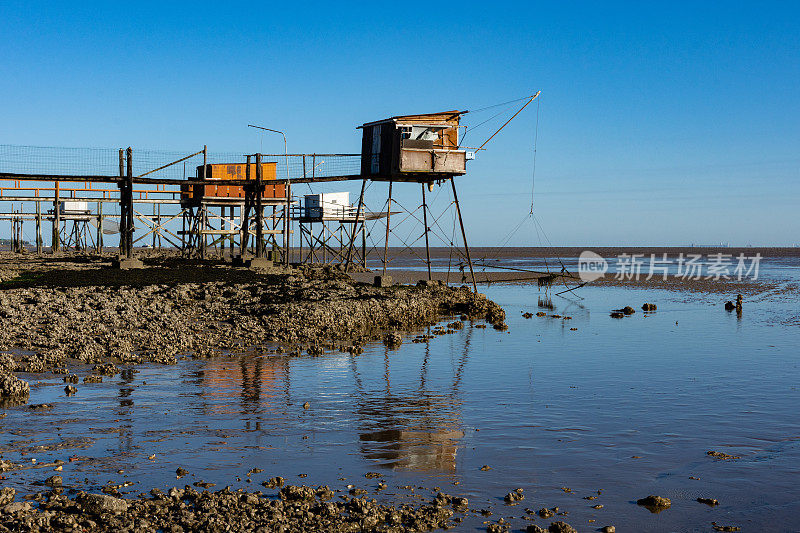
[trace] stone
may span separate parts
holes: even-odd
[[[510,492],[504,496],[504,500],[506,504],[509,504],[520,501],[524,499],[524,492],[522,488],[519,488],[514,491]]]
[[[389,347],[396,347],[401,345],[403,341],[402,336],[398,333],[393,332],[386,334],[383,340],[384,344]]]
[[[657,310],[657,308],[656,304],[646,303],[642,305],[642,310],[646,312],[652,312]]]
[[[615,533],[616,531],[615,526],[609,526],[604,526],[601,530],[602,533]]]
[[[252,258],[247,262],[247,266],[252,269],[271,269],[275,266],[273,260],[266,258]]]
[[[127,511],[128,507],[128,503],[123,499],[104,494],[90,494],[84,493],[75,498],[85,511],[92,514],[99,515],[105,513],[111,513],[118,514]]]
[[[14,514],[20,512],[30,511],[32,508],[31,504],[27,502],[15,502],[5,505],[2,509],[3,513],[8,514]]]
[[[16,492],[14,488],[8,487],[3,487],[0,491],[0,506],[4,506],[10,503],[14,500]]]
[[[670,507],[672,502],[668,498],[652,495],[650,495],[645,498],[637,500],[637,504],[645,507],[653,513],[657,513]]]
[[[136,258],[122,257],[112,261],[112,267],[123,270],[136,269],[143,269],[144,265],[142,261]]]
[[[374,278],[373,287],[384,288],[391,286],[393,282],[391,275],[376,275]]]
[[[25,399],[30,396],[29,395],[30,388],[28,383],[10,374],[0,377],[0,398]]]
[[[44,484],[51,487],[59,487],[63,484],[63,480],[61,476],[57,475],[53,475],[44,480]]]
[[[568,524],[562,521],[558,521],[550,524],[548,531],[550,533],[577,533],[576,529]]]

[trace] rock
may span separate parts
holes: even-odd
[[[27,401],[30,393],[30,385],[25,381],[20,379],[9,373],[10,374],[0,375],[0,400],[11,400],[13,404],[15,401]]]
[[[181,467],[180,467],[176,469],[176,476],[179,478],[183,477],[189,474],[189,471]]]
[[[463,497],[453,497],[452,500],[452,505],[454,509],[465,509],[467,508],[469,503],[467,498]]]
[[[536,512],[542,518],[549,518],[553,516],[555,514],[553,510],[545,508],[543,508]]]
[[[526,319],[529,319],[533,317],[533,314],[529,312],[526,312],[521,315]]]
[[[277,476],[263,482],[262,481],[262,486],[269,488],[273,488],[280,487],[284,485],[284,478],[280,477],[281,476]]]
[[[610,313],[610,317],[613,318],[619,319],[624,318],[625,314],[619,311],[613,311]]]
[[[73,385],[68,385],[64,387],[64,391],[66,395],[70,396],[76,394],[77,392],[77,388]]]
[[[491,469],[492,468],[488,465],[484,465],[479,469],[482,471],[487,471]]]
[[[626,315],[631,315],[635,313],[636,312],[635,309],[630,306],[627,306],[621,309],[621,311]]]
[[[392,277],[389,275],[378,275],[374,277],[373,285],[374,287],[383,288],[388,287],[392,285]]]
[[[385,335],[383,341],[386,346],[391,347],[396,347],[401,345],[403,341],[402,337],[399,333],[393,332]]]
[[[315,357],[320,356],[324,354],[324,350],[321,346],[317,345],[311,345],[307,350],[307,355]]]
[[[532,525],[528,525],[526,529],[526,533],[547,533],[547,530],[537,525],[533,524]]]
[[[562,521],[558,521],[550,524],[548,531],[550,533],[577,533],[577,530],[568,524]]]
[[[305,402],[302,407],[306,410],[310,409],[311,406],[309,402]]]
[[[652,312],[657,310],[657,308],[656,304],[646,303],[642,305],[642,310],[646,312]]]
[[[668,498],[652,495],[650,495],[645,498],[637,500],[637,504],[645,507],[653,513],[657,513],[666,509],[671,506],[671,502]]]
[[[736,456],[727,454],[725,453],[712,450],[708,451],[707,450],[707,455],[719,459],[724,460],[737,459],[741,458],[740,456]]]
[[[9,487],[3,487],[0,491],[0,506],[4,506],[12,502],[13,502],[16,493],[14,488]]]
[[[69,374],[63,378],[63,382],[66,383],[71,383],[75,384],[79,382],[79,377],[75,374]]]
[[[616,531],[615,526],[604,526],[601,530],[602,533],[615,533]]]
[[[279,495],[282,500],[293,501],[313,501],[315,498],[315,491],[311,487],[301,486],[287,485],[280,490]]]
[[[736,307],[732,301],[726,301],[724,305],[725,310],[729,311],[733,311]]]
[[[80,505],[86,512],[97,515],[105,513],[111,513],[118,514],[128,511],[128,502],[123,499],[104,494],[90,494],[84,493],[78,495],[76,499]]]
[[[697,502],[705,504],[713,507],[714,506],[719,505],[719,504],[718,500],[710,498],[706,498],[698,497],[696,500]]]
[[[507,494],[504,498],[505,504],[511,504],[520,501],[524,499],[523,488],[519,488],[514,491]]]
[[[31,504],[27,502],[14,502],[6,505],[2,508],[3,513],[8,514],[14,514],[19,512],[23,512],[30,511],[32,508]]]
[[[57,475],[53,475],[44,480],[44,484],[51,487],[59,487],[62,485],[63,481],[61,476]]]

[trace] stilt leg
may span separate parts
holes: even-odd
[[[422,202],[423,214],[424,230],[425,242],[426,260],[428,276],[428,281],[432,280],[431,266],[429,248],[428,226],[427,217],[426,190],[425,192],[426,184],[421,182],[422,192]]]
[[[464,245],[465,251],[472,280],[474,290],[477,294],[477,287],[472,263],[466,236],[461,212],[456,190],[454,179],[450,179],[456,208]]]
[[[353,225],[353,229],[348,249],[345,265],[345,273],[348,272],[351,261],[353,248],[357,232],[358,223],[361,216],[361,211],[363,204],[363,199],[366,183],[366,179],[362,179],[362,185],[357,208],[356,215]]]
[[[390,223],[392,203],[392,182],[390,179],[389,183],[388,194],[386,226],[385,242],[383,262],[383,266],[382,275],[385,276],[386,275],[386,271],[388,259],[388,241],[390,233]]]

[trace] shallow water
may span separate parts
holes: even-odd
[[[53,410],[37,412],[23,407],[8,408],[1,422],[0,453],[6,460],[43,462],[74,457],[61,471],[66,486],[96,490],[108,482],[134,481],[127,495],[201,480],[255,490],[265,478],[281,474],[290,483],[325,484],[342,489],[349,483],[372,491],[380,480],[364,478],[366,471],[380,471],[389,487],[380,497],[409,496],[400,486],[413,484],[420,499],[430,500],[432,487],[469,497],[471,509],[492,509],[491,518],[471,514],[459,530],[485,530],[484,521],[511,516],[514,529],[525,529],[524,508],[559,507],[570,514],[559,517],[584,532],[614,524],[618,531],[712,531],[711,522],[742,527],[743,531],[800,531],[800,456],[799,327],[783,325],[780,316],[797,311],[797,302],[783,294],[747,300],[742,318],[723,310],[719,295],[708,297],[671,292],[610,287],[581,289],[582,299],[546,298],[535,286],[499,284],[484,291],[507,310],[509,332],[470,327],[416,345],[407,340],[397,351],[378,344],[367,346],[362,355],[332,353],[319,357],[252,356],[239,359],[185,360],[173,367],[146,365],[96,384],[78,384],[77,396],[65,397],[60,376],[33,386],[30,403],[54,403]],[[55,472],[47,468],[7,472],[2,483],[29,492],[44,489],[36,484]],[[628,304],[638,309],[644,301],[658,304],[657,313],[612,320],[607,311]],[[655,515],[634,502],[650,493],[672,498],[672,508]],[[518,486],[525,490],[526,500],[510,508],[501,497]],[[521,312],[541,310],[573,318],[522,318]],[[709,449],[742,457],[725,461],[706,456]],[[718,498],[720,505],[712,508],[694,501],[698,497]],[[193,474],[176,481],[175,468],[185,467]],[[254,466],[265,469],[248,483],[246,472]],[[54,444],[62,447],[48,452],[34,447]],[[534,519],[545,527],[551,520]]]

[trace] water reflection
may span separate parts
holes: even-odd
[[[278,411],[280,406],[290,405],[290,358],[281,356],[259,357],[242,357],[237,360],[221,360],[209,361],[204,367],[199,376],[199,382],[206,400],[206,408],[209,414],[225,414],[238,413],[242,415],[261,415],[266,412]],[[246,423],[246,429],[250,429],[248,416],[243,416]],[[260,419],[256,423],[256,429],[260,428]],[[238,398],[238,405],[231,402]]]
[[[446,336],[451,346],[444,347],[444,339],[404,347],[402,351],[375,346],[365,355],[327,354],[326,364],[312,364],[311,360],[284,356],[243,357],[235,360],[215,360],[205,362],[200,370],[192,375],[192,382],[202,391],[197,394],[198,408],[207,415],[238,418],[246,431],[269,429],[281,433],[297,415],[293,395],[305,399],[309,394],[309,380],[319,381],[321,389],[314,410],[308,413],[308,430],[316,432],[341,430],[339,420],[352,419],[360,452],[366,458],[384,467],[417,471],[455,472],[459,444],[463,436],[461,382],[470,352],[472,329],[467,327],[463,334]]]
[[[407,378],[393,381],[390,358],[406,356],[386,348],[384,354],[383,392],[374,394],[365,388],[355,358],[351,364],[358,390],[355,409],[358,417],[360,448],[363,455],[387,468],[421,471],[455,472],[457,454],[460,440],[465,436],[462,427],[462,401],[460,397],[460,382],[468,357],[472,330],[468,329],[464,338],[464,346],[456,366],[452,369],[449,389],[445,390],[429,385],[428,375],[431,357],[431,344],[423,344],[424,355],[420,366],[418,384],[409,383]],[[437,371],[442,372],[442,365],[435,365]]]

